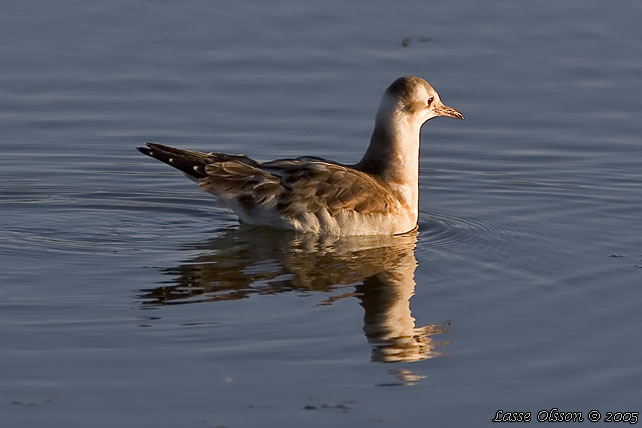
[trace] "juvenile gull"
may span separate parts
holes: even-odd
[[[375,126],[368,149],[359,164],[347,165],[316,157],[301,157],[293,159],[282,159],[260,163],[246,156],[221,153],[207,153],[178,149],[148,142],[139,151],[178,169],[198,183],[201,189],[216,196],[220,204],[233,210],[243,223],[331,235],[375,235],[404,233],[416,229],[418,217],[418,188],[420,129],[425,122],[436,116],[464,119],[460,112],[443,104],[437,92],[424,79],[411,76],[397,79],[384,92],[376,115]]]

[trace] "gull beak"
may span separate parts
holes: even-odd
[[[439,116],[449,117],[452,118],[464,120],[464,117],[460,112],[453,108],[446,106],[442,104],[442,105],[435,107],[434,112]]]

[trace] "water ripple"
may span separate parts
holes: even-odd
[[[422,232],[422,238],[426,239],[431,247],[446,248],[463,245],[478,245],[483,246],[496,245],[498,241],[522,233],[505,226],[485,220],[468,218],[442,213],[432,213],[428,214],[420,214],[419,224]]]

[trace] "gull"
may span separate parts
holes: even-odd
[[[443,104],[437,91],[424,80],[413,75],[396,79],[385,91],[376,114],[374,130],[367,151],[357,164],[347,165],[313,156],[259,162],[243,155],[185,150],[152,143],[145,143],[146,147],[138,147],[140,152],[176,168],[198,184],[201,189],[216,196],[218,204],[234,211],[241,223],[326,235],[352,236],[357,235],[392,235],[405,233],[416,229],[418,220],[420,131],[423,124],[432,118],[439,116],[464,119],[460,112]]]

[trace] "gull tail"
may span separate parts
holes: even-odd
[[[181,171],[190,178],[197,181],[207,176],[205,169],[207,165],[213,161],[203,152],[178,149],[154,143],[145,143],[145,147],[138,147],[137,150],[144,154],[167,164]]]

